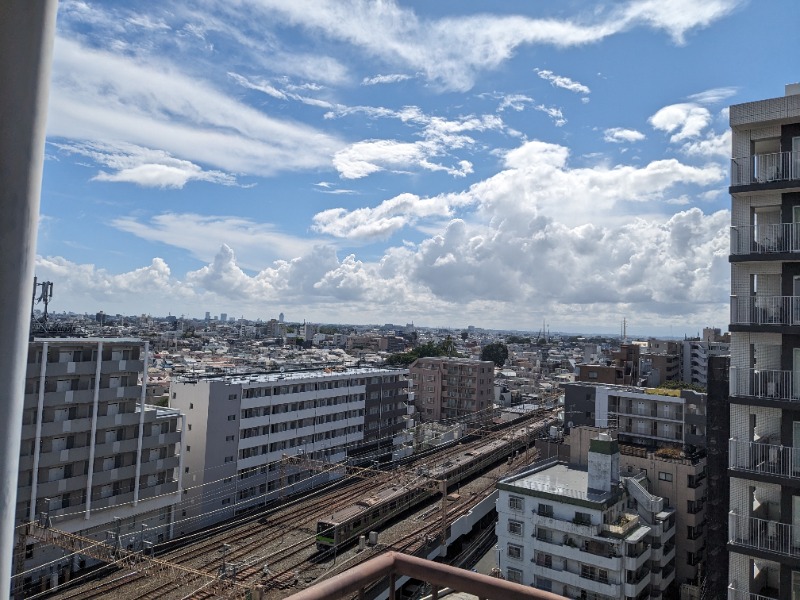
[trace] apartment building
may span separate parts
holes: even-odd
[[[418,358],[410,367],[411,389],[415,394],[415,404],[417,413],[423,421],[436,421],[454,419],[467,419],[483,422],[491,420],[491,410],[494,399],[494,363],[490,361],[480,361],[457,358],[437,357]]]
[[[709,495],[706,452],[707,424],[707,395],[689,390],[649,390],[624,386],[607,386],[576,383],[565,385],[565,420],[571,424],[568,440],[571,452],[571,464],[584,465],[590,437],[600,428],[609,431],[618,439],[621,451],[621,473],[646,473],[651,492],[664,498],[666,505],[675,508],[677,553],[675,557],[675,587],[681,590],[683,598],[693,598],[699,594],[706,563],[707,547],[704,540],[707,527],[706,501]]]
[[[173,536],[174,505],[180,501],[182,492],[181,470],[183,434],[182,415],[177,410],[145,405],[145,397],[149,344],[140,340],[127,338],[43,338],[29,343],[25,389],[16,518],[18,522],[27,522],[46,512],[55,528],[105,540],[107,530],[116,528],[118,519],[123,545],[164,541]],[[49,562],[41,571],[35,571],[25,577],[25,585],[30,586],[41,578],[64,578],[67,572],[86,566],[85,559],[64,558],[63,552],[53,548],[28,547],[24,556],[16,556],[15,568],[28,570]]]
[[[729,549],[729,599],[734,600],[800,598],[800,432],[800,84],[787,85],[785,96],[730,106],[730,124],[732,132],[731,192],[731,334],[729,474],[730,478]]]
[[[372,445],[381,453],[406,426],[406,371],[399,369],[358,368],[339,371],[321,370],[282,373],[180,378],[172,381],[169,404],[187,414],[185,474],[187,490],[182,507],[182,532],[192,531],[231,517],[236,513],[320,484],[342,475],[338,469],[318,467],[323,463],[334,465]],[[306,458],[314,463],[287,465],[283,457]]]
[[[664,499],[647,492],[644,476],[620,477],[618,443],[602,432],[591,440],[588,455],[588,469],[579,469],[554,460],[545,461],[522,473],[501,480],[498,484],[499,496],[497,502],[498,565],[506,579],[572,598],[594,600],[660,598],[674,580],[675,532],[675,509],[666,507]]]

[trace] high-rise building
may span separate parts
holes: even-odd
[[[785,96],[730,106],[730,123],[732,134],[731,189],[731,335],[729,471],[730,507],[728,527],[729,570],[729,600],[800,598],[800,84],[787,85]]]
[[[228,317],[227,313],[220,313],[220,321],[222,324],[226,324],[228,321]]]
[[[494,399],[494,363],[490,361],[478,361],[458,358],[436,357],[419,358],[410,366],[411,388],[415,395],[415,404],[417,412],[423,421],[436,421],[471,417],[477,421],[491,420],[491,410]]]
[[[17,499],[17,522],[27,522],[46,512],[55,528],[106,541],[106,531],[120,528],[122,545],[164,541],[171,538],[174,519],[173,508],[181,499],[182,421],[182,415],[176,410],[145,405],[148,342],[128,338],[54,338],[35,340],[29,344],[25,390]],[[25,556],[16,556],[15,566],[28,572],[23,583],[30,585],[42,577],[64,577],[73,569],[85,566],[84,557],[74,560],[58,549],[45,546],[26,548]]]

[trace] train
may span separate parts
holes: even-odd
[[[316,528],[316,545],[319,552],[329,552],[356,540],[362,534],[369,532],[386,523],[439,492],[443,481],[447,480],[447,488],[467,479],[510,455],[517,449],[524,446],[526,435],[535,431],[521,428],[506,433],[502,438],[490,441],[475,448],[466,450],[454,457],[449,457],[442,463],[419,467],[412,473],[404,475],[411,481],[384,485],[366,498],[333,512],[330,517],[318,520]],[[546,430],[546,425],[537,426],[536,431]]]

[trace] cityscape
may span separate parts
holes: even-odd
[[[86,0],[12,1],[0,10],[0,175],[7,218],[0,241],[4,320],[0,321],[0,398],[6,411],[1,433],[3,478],[0,582],[12,599],[305,600],[352,598],[379,600],[800,600],[800,77],[786,45],[800,17],[800,4],[774,0],[775,14],[748,0],[510,3],[328,0],[294,4],[279,0],[132,5]]]

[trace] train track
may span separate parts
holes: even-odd
[[[352,483],[338,482],[332,491],[322,493],[314,492],[312,499],[299,501],[287,507],[277,507],[251,517],[229,529],[222,530],[188,546],[160,553],[160,558],[171,563],[189,566],[197,570],[216,575],[221,567],[223,555],[218,551],[225,545],[229,546],[224,559],[227,564],[238,564],[236,579],[239,584],[252,585],[262,580],[277,589],[296,584],[296,572],[314,573],[320,571],[324,574],[328,567],[309,561],[308,550],[315,545],[316,521],[323,515],[349,505],[375,487],[377,479],[356,480]],[[52,596],[61,600],[108,597],[110,591],[119,598],[141,598],[157,600],[219,598],[215,591],[198,589],[202,582],[191,577],[168,581],[153,577],[144,572],[132,571],[108,581],[98,580],[89,587],[83,586],[75,592],[56,593]],[[466,444],[458,444],[424,458],[397,472],[411,478],[418,469],[431,468],[470,448],[504,436],[508,430],[500,430]],[[270,578],[264,579],[264,563],[268,560],[270,565],[286,564],[290,566],[270,573]],[[388,472],[388,477],[396,477],[395,472]],[[269,556],[262,554],[270,547]]]

